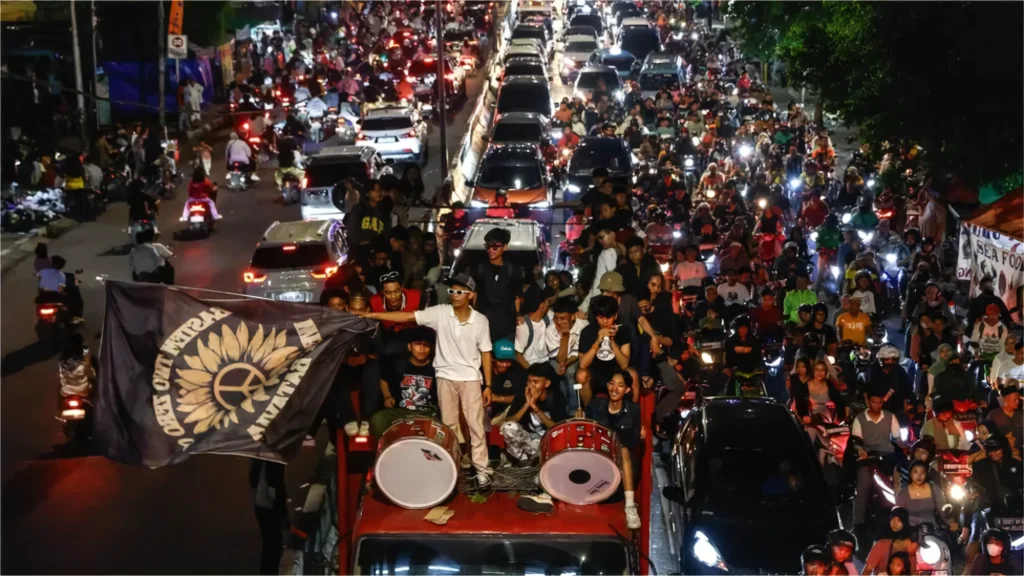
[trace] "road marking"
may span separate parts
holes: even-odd
[[[0,257],[5,256],[16,248],[22,244],[39,236],[40,234],[39,229],[36,229],[24,237],[15,242],[10,246],[0,251]]]

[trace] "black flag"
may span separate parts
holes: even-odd
[[[100,355],[99,381],[96,391],[94,439],[98,452],[113,460],[152,467],[181,462],[192,454],[219,452],[285,462],[297,453],[330,388],[340,362],[357,337],[375,330],[373,322],[323,307],[240,297],[232,300],[200,300],[179,289],[150,284],[107,282],[105,318]]]

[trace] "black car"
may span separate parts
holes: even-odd
[[[634,27],[620,30],[617,39],[617,44],[622,51],[628,52],[634,56],[641,62],[652,52],[660,52],[662,47],[658,33],[654,28],[642,28]]]
[[[593,183],[592,173],[595,168],[603,167],[609,170],[609,179],[613,182],[627,187],[631,185],[634,169],[631,152],[625,142],[621,138],[587,137],[582,139],[579,145],[574,149],[567,166],[567,178],[564,199],[568,201],[578,199]]]
[[[840,527],[839,516],[810,440],[788,408],[769,399],[711,398],[692,410],[675,439],[669,468],[670,486],[663,488],[666,526],[671,547],[679,563],[680,574],[725,574],[798,573],[802,551],[811,544],[821,544],[829,531]]]

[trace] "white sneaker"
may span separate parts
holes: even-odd
[[[260,181],[260,179],[257,174],[253,173],[254,174],[250,174],[249,176],[252,181]]]
[[[359,423],[354,421],[345,424],[344,429],[345,433],[349,436],[354,436],[358,433],[359,429]]]
[[[550,496],[546,493],[542,493],[537,495],[530,495],[526,494],[520,495],[517,501],[517,507],[528,512],[550,514],[553,510],[553,502]]]
[[[637,530],[641,528],[641,519],[638,513],[638,508],[636,504],[625,505],[626,523],[629,530]]]
[[[369,422],[363,421],[359,424],[358,433],[359,436],[369,436]]]

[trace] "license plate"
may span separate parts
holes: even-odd
[[[720,342],[707,342],[705,343],[701,343],[699,346],[700,349],[719,349],[724,345]]]
[[[841,434],[849,434],[849,427],[845,426],[838,426],[840,427],[827,428],[826,432],[829,436]]]
[[[287,302],[304,302],[306,299],[306,292],[291,291],[293,292],[287,292],[281,293],[276,296],[276,300]]]
[[[1017,531],[1024,530],[1024,518],[1002,517],[995,518],[996,527],[1012,531]]]
[[[202,216],[191,216],[190,218],[190,222],[193,223],[203,223],[206,219]]]
[[[396,137],[380,137],[376,139],[377,144],[378,143],[394,143],[398,142],[398,138]]]
[[[85,410],[81,409],[66,409],[62,411],[62,417],[69,420],[74,420],[83,419],[85,416]]]

